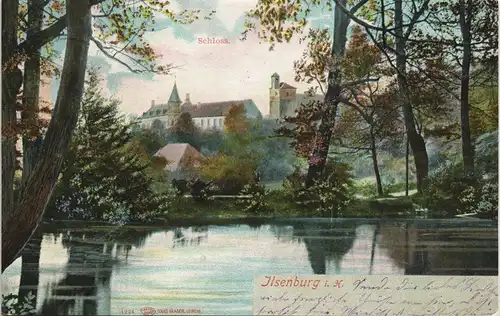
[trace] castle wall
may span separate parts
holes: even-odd
[[[280,89],[280,99],[283,100],[296,100],[296,90],[294,89]]]

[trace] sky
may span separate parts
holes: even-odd
[[[153,99],[157,104],[167,102],[175,80],[182,100],[184,101],[186,93],[190,94],[191,103],[247,99],[253,99],[264,116],[269,113],[268,96],[272,73],[276,72],[280,75],[280,79],[298,88],[298,94],[308,89],[308,85],[294,82],[293,62],[301,57],[305,47],[296,40],[286,44],[278,44],[274,51],[269,51],[269,44],[259,42],[255,35],[250,35],[246,41],[239,40],[244,27],[244,12],[255,7],[257,0],[184,0],[180,2],[172,1],[174,9],[199,9],[203,11],[217,10],[211,21],[202,19],[190,25],[174,24],[166,18],[158,16],[154,32],[147,32],[146,38],[155,50],[163,56],[162,63],[172,63],[179,68],[173,70],[171,75],[135,75],[123,66],[100,53],[95,45],[91,42],[88,65],[100,66],[104,77],[104,91],[122,100],[121,109],[124,113],[140,115],[150,108]],[[313,26],[323,26],[330,27],[332,22],[332,13],[317,11],[310,20]],[[198,44],[198,38],[207,38],[228,39],[229,44]],[[42,93],[48,94],[54,101],[57,95],[58,83],[55,79]],[[56,45],[63,51],[65,43],[61,41]]]

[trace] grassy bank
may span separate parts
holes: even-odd
[[[272,196],[265,198],[268,205],[266,209],[255,212],[249,212],[235,199],[220,199],[197,202],[187,197],[178,197],[172,204],[168,215],[166,219],[178,220],[200,218],[217,218],[221,219],[228,218],[263,218],[286,217],[331,217],[356,217],[375,218],[401,216],[410,216],[414,215],[411,199],[406,197],[402,197],[382,199],[354,200],[346,209],[342,214],[318,214],[310,207],[304,205],[300,205],[277,196]]]

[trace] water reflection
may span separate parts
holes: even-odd
[[[207,240],[208,236],[208,226],[195,226],[190,228],[175,228],[173,231],[173,247],[199,246],[203,241]]]
[[[202,226],[178,228],[147,228],[141,229],[93,228],[68,229],[61,232],[45,230],[36,233],[22,254],[22,261],[17,271],[10,266],[1,277],[11,279],[20,273],[19,295],[24,296],[31,290],[38,299],[37,308],[39,315],[98,315],[121,314],[120,308],[135,308],[138,315],[140,307],[151,305],[147,302],[168,302],[157,308],[172,307],[201,308],[204,314],[251,314],[252,277],[266,273],[283,274],[441,274],[498,275],[498,243],[497,228],[492,225],[486,227],[479,222],[461,225],[453,224],[436,224],[431,221],[409,222],[364,222],[359,220],[323,221],[308,220],[284,224],[217,226]],[[51,258],[53,243],[67,251],[67,262],[62,269]],[[48,271],[60,275],[59,279],[39,277]],[[190,306],[181,306],[186,301]]]
[[[294,225],[293,228],[294,237],[299,238],[305,245],[308,255],[308,259],[311,265],[314,274],[326,274],[327,267],[330,262],[333,262],[335,267],[334,274],[340,274],[341,268],[341,262],[343,257],[353,246],[356,235],[356,230],[357,226],[356,222],[336,223],[326,223],[320,222],[306,223],[302,222]]]
[[[117,230],[109,232],[104,231],[96,232],[88,232],[68,231],[62,235],[61,243],[67,249],[68,257],[64,278],[56,283],[49,283],[45,288],[44,295],[45,299],[41,308],[40,315],[111,315],[110,305],[111,291],[110,284],[113,268],[120,263],[120,258],[127,262],[129,251],[134,247],[138,248],[143,246],[147,237],[151,235],[152,231],[136,230]]]
[[[385,249],[396,264],[404,270],[406,275],[498,275],[498,230],[493,227],[444,227],[440,228],[420,226],[410,223],[383,223],[380,229],[380,246]]]
[[[33,302],[33,306],[36,306],[37,302],[36,300],[37,298],[39,283],[39,276],[40,254],[43,235],[41,230],[37,230],[33,235],[23,250],[21,254],[22,265],[21,268],[20,285],[18,293],[18,297],[25,297],[31,292],[35,298]]]

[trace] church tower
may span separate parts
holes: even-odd
[[[271,85],[269,91],[269,106],[270,118],[277,119],[281,118],[280,103],[280,81],[278,73],[274,73],[271,77]]]

